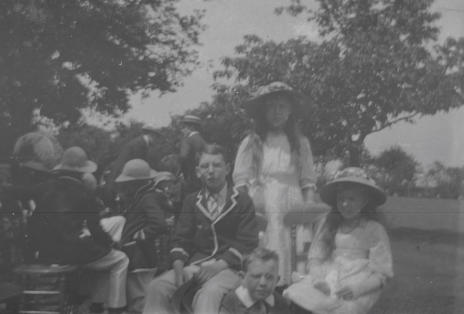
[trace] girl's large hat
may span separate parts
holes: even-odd
[[[353,183],[364,186],[368,189],[370,196],[370,201],[371,205],[376,206],[382,205],[386,200],[386,196],[383,190],[379,187],[378,187],[373,179],[369,177],[363,169],[356,167],[348,167],[336,173],[333,180],[327,183],[322,189],[320,193],[320,196],[323,201],[331,206],[336,206],[336,197],[337,189],[340,184],[349,183]]]
[[[302,104],[301,102],[302,98],[300,94],[293,90],[288,84],[281,82],[276,81],[264,86],[260,87],[249,100],[244,103],[244,107],[247,112],[250,116],[255,117],[261,113],[261,108],[263,104],[263,100],[271,95],[283,94],[287,96],[291,100],[295,110],[300,112],[302,109]]]
[[[53,170],[65,170],[78,172],[85,173],[94,173],[97,169],[97,164],[94,162],[88,159],[86,152],[80,147],[74,146],[65,150],[62,157],[61,162]]]
[[[119,183],[140,180],[148,180],[153,179],[157,175],[156,171],[150,168],[149,164],[145,161],[141,159],[133,159],[127,162],[126,162],[124,166],[120,175],[116,178],[115,182]]]

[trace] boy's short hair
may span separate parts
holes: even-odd
[[[246,256],[243,262],[243,272],[247,272],[249,266],[252,262],[256,260],[260,260],[266,262],[270,260],[274,260],[278,265],[279,259],[279,258],[278,254],[274,251],[264,248],[256,248],[253,252]]]
[[[227,151],[221,146],[217,144],[213,143],[214,144],[206,144],[204,147],[197,155],[196,161],[197,165],[198,165],[202,155],[205,154],[217,155],[221,155],[223,158],[225,163],[227,164],[229,163]]]

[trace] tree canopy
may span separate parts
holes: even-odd
[[[307,114],[302,117],[304,133],[311,139],[316,154],[334,154],[341,157],[345,154],[349,155],[350,164],[356,165],[360,163],[363,145],[366,136],[384,129],[400,121],[412,122],[416,116],[429,115],[461,106],[464,102],[463,92],[464,76],[464,39],[449,38],[441,45],[437,39],[439,32],[436,22],[440,15],[431,11],[431,0],[398,1],[394,0],[363,0],[359,1],[319,0],[319,8],[312,12],[299,1],[293,0],[288,7],[279,8],[279,12],[287,11],[293,14],[306,14],[311,22],[315,22],[320,32],[320,41],[314,42],[302,37],[279,43],[264,40],[256,36],[246,36],[243,43],[235,48],[235,55],[223,59],[224,68],[216,73],[216,78],[225,79],[231,93],[240,90],[251,91],[261,85],[277,80],[287,82],[306,96]]]
[[[388,193],[401,195],[403,193],[407,191],[408,187],[412,187],[415,186],[415,180],[419,165],[413,156],[404,151],[400,146],[394,146],[379,154],[379,155],[373,158],[372,164],[379,168],[379,176],[377,177],[377,181]]]
[[[30,116],[33,108],[40,108],[42,114],[59,122],[64,120],[75,121],[80,117],[80,109],[89,107],[103,113],[116,115],[127,111],[130,106],[128,100],[131,93],[143,90],[156,90],[162,93],[173,91],[182,83],[182,78],[193,70],[197,63],[197,54],[194,47],[198,42],[198,36],[203,27],[201,23],[201,11],[186,16],[179,13],[176,6],[177,0],[126,0],[120,1],[100,0],[96,1],[16,0],[5,0],[0,3],[0,39],[2,43],[0,50],[0,124],[3,130],[8,129],[15,136],[24,132],[30,124]]]

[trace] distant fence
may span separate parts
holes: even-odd
[[[413,198],[401,197],[389,197],[386,203],[381,208],[380,212],[384,214],[385,222],[389,228],[412,228],[426,230],[441,230],[455,232],[464,233],[464,200],[444,199]]]

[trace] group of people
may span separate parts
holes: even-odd
[[[256,126],[240,143],[234,164],[222,146],[206,143],[199,131],[201,120],[194,116],[183,117],[184,136],[180,151],[182,181],[176,171],[160,171],[150,164],[148,145],[156,136],[149,130],[119,156],[106,183],[121,199],[123,210],[116,215],[108,215],[95,193],[96,184],[91,175],[98,168],[80,147],[68,148],[50,176],[29,189],[21,187],[21,195],[29,193],[37,205],[29,222],[31,244],[40,262],[74,264],[91,273],[92,284],[86,289],[92,298],[92,312],[102,311],[104,303],[109,313],[121,313],[126,310],[136,313],[176,313],[187,310],[197,314],[212,313],[288,313],[299,311],[314,313],[367,313],[378,298],[385,284],[393,275],[391,251],[388,236],[384,228],[375,218],[375,209],[386,201],[386,195],[361,168],[345,168],[319,191],[321,200],[331,207],[306,230],[300,230],[310,243],[306,274],[292,275],[289,233],[284,224],[284,216],[291,211],[311,211],[315,202],[316,178],[309,141],[298,129],[298,118],[302,108],[298,94],[286,83],[274,82],[261,88],[244,106]]]

